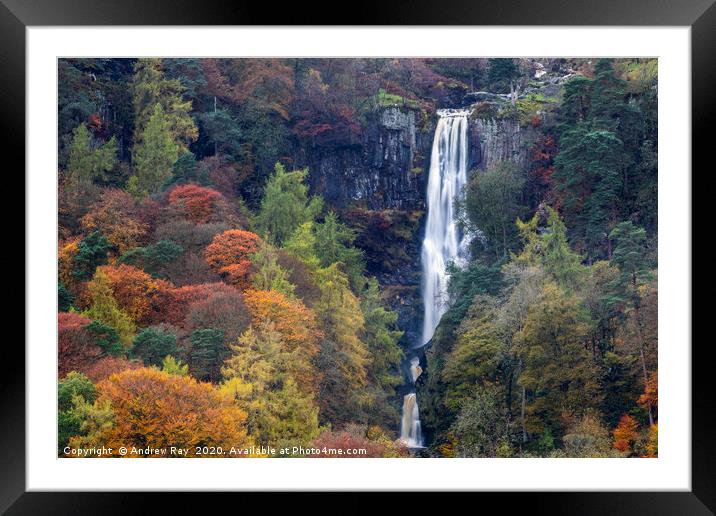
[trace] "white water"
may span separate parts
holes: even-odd
[[[422,336],[418,348],[423,346],[430,341],[441,318],[446,310],[447,276],[445,268],[452,261],[458,262],[466,256],[470,236],[460,235],[455,218],[454,201],[467,181],[467,145],[468,110],[438,110],[439,118],[434,137],[427,190],[427,215],[426,232],[422,247],[423,289],[424,318]],[[418,405],[415,391],[404,396],[403,411],[401,425],[401,440],[410,448],[423,448]],[[410,379],[413,385],[422,372],[417,355],[410,359]]]
[[[402,421],[401,424],[401,435],[400,439],[405,443],[408,448],[418,448],[422,447],[422,437],[419,416],[419,410],[415,393],[410,393],[404,396]]]
[[[465,255],[467,247],[467,239],[460,236],[455,218],[454,201],[467,181],[467,143],[468,111],[440,110],[438,123],[433,143],[427,191],[427,207],[428,211],[425,236],[422,248],[423,283],[422,287],[424,310],[423,330],[420,346],[424,345],[431,339],[438,324],[446,309],[447,275],[445,269],[450,261],[457,261]]]

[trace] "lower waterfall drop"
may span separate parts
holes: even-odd
[[[470,237],[459,232],[453,201],[467,182],[468,144],[467,133],[469,110],[438,110],[439,117],[433,142],[427,189],[427,220],[421,255],[423,273],[422,292],[424,309],[423,330],[420,343],[414,349],[418,349],[424,346],[431,340],[443,314],[447,309],[445,301],[448,279],[445,268],[451,262],[458,262],[466,257]],[[401,441],[409,448],[424,448],[415,384],[422,371],[417,354],[413,352],[406,357],[409,362],[409,380],[412,390],[404,396],[401,424]]]

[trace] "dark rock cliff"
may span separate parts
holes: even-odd
[[[357,230],[356,244],[364,250],[369,274],[376,276],[384,288],[387,303],[398,313],[398,324],[405,334],[402,340],[406,346],[418,340],[422,315],[422,302],[420,292],[420,257],[424,217],[426,184],[435,120],[423,126],[419,125],[420,111],[403,107],[383,107],[368,115],[366,124],[357,144],[341,146],[305,146],[297,150],[294,160],[299,167],[309,167],[309,183],[313,194],[322,194],[327,204],[340,214],[343,222]]]

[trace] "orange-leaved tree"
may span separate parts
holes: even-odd
[[[105,189],[100,200],[91,206],[89,211],[81,220],[82,227],[88,233],[98,230],[103,234],[119,256],[128,250],[141,244],[146,236],[149,226],[141,220],[136,200],[128,193],[120,189]]]
[[[58,372],[59,378],[63,378],[70,371],[84,372],[103,356],[102,349],[95,343],[92,335],[86,327],[92,322],[88,317],[77,313],[58,313]]]
[[[193,184],[187,184],[173,188],[170,192],[168,198],[171,207],[182,213],[188,219],[196,223],[208,223],[214,211],[215,206],[218,202],[223,201],[223,197],[218,191]]]
[[[168,450],[171,446],[188,448],[188,456],[196,456],[196,446],[221,446],[227,451],[232,447],[242,448],[250,445],[245,424],[246,413],[236,406],[231,398],[209,384],[198,382],[191,377],[175,375],[152,368],[142,368],[133,370],[126,370],[111,376],[97,385],[99,404],[109,401],[114,413],[114,423],[97,437],[97,444],[117,449],[121,447],[164,448]]]
[[[621,452],[627,453],[631,453],[634,444],[638,437],[638,423],[635,418],[627,414],[623,414],[617,426],[613,432],[614,440],[613,447]]]
[[[321,377],[312,362],[312,358],[318,353],[320,340],[323,335],[322,331],[318,328],[314,312],[308,308],[299,300],[291,300],[278,291],[268,290],[250,290],[245,293],[244,301],[251,314],[252,325],[257,328],[269,322],[280,336],[285,347],[283,351],[294,354],[295,360],[290,372],[294,378],[301,392],[315,394]]]
[[[225,278],[228,283],[237,285],[241,288],[246,288],[250,283],[250,272],[252,264],[249,257],[257,251],[260,238],[252,232],[236,229],[232,229],[215,236],[204,252],[205,259],[211,267]]]
[[[153,306],[153,298],[160,290],[160,285],[165,290],[174,287],[167,282],[155,279],[139,268],[130,265],[123,264],[116,266],[107,265],[97,268],[108,278],[112,293],[118,304],[132,319],[136,324],[143,325],[149,322]]]

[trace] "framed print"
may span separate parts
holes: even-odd
[[[109,4],[4,2],[2,59],[7,93],[2,98],[9,149],[23,149],[19,127],[25,127],[26,255],[26,348],[6,380],[3,468],[10,474],[1,498],[10,514],[68,511],[90,491],[531,491],[524,503],[550,513],[710,514],[714,506],[714,460],[704,344],[691,338],[691,169],[706,158],[705,129],[713,119],[713,44],[716,10],[708,1],[662,6],[548,2],[476,9],[473,5],[416,6],[407,13],[390,5],[357,14],[348,26],[329,19],[320,24],[296,7],[270,14],[252,5]],[[89,497],[90,511],[111,512],[129,492]]]

